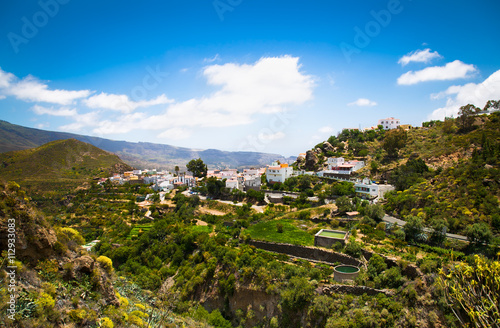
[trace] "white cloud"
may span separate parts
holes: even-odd
[[[320,133],[329,134],[333,133],[334,129],[330,126],[326,126],[322,127],[318,130]]]
[[[418,83],[427,81],[446,80],[450,80],[462,78],[467,78],[471,77],[471,73],[478,71],[474,66],[470,64],[466,64],[456,59],[455,61],[448,63],[444,66],[440,66],[428,67],[422,70],[418,71],[410,71],[400,76],[396,82],[400,85],[410,85]]]
[[[114,110],[129,113],[140,107],[147,107],[156,105],[172,103],[174,100],[169,99],[163,94],[151,100],[147,101],[136,101],[130,100],[127,95],[119,95],[113,94],[101,93],[98,95],[96,95],[82,101],[90,108],[100,108]]]
[[[259,139],[265,142],[268,142],[278,140],[283,138],[286,136],[283,132],[279,131],[279,132],[269,134],[264,132],[259,133],[258,136]]]
[[[51,125],[48,123],[40,123],[35,126],[39,129],[46,129]]]
[[[103,133],[107,131],[119,131],[123,133],[138,129],[152,130],[171,129],[177,127],[225,127],[249,124],[254,120],[254,116],[258,114],[265,114],[282,113],[288,111],[290,106],[300,105],[312,99],[312,92],[314,85],[313,77],[301,73],[297,57],[283,56],[281,57],[266,57],[262,58],[252,65],[230,63],[222,65],[212,65],[204,68],[203,74],[207,79],[207,84],[220,88],[215,93],[201,98],[195,98],[180,102],[171,104],[164,113],[148,116],[144,114],[130,123],[123,118],[101,122],[97,129]]]
[[[0,100],[4,99],[7,97],[4,95],[0,95]]]
[[[77,132],[82,130],[83,128],[87,127],[91,127],[95,126],[96,122],[100,122],[99,117],[99,113],[97,112],[91,112],[83,114],[78,114],[74,116],[71,117],[74,121],[74,122],[66,125],[60,126],[60,129],[66,131]]]
[[[500,70],[498,70],[481,83],[470,83],[460,86],[457,85],[449,87],[447,90],[436,95],[431,95],[431,98],[436,99],[444,97],[447,97],[446,106],[435,110],[428,116],[428,119],[433,120],[442,120],[446,117],[457,116],[460,107],[469,104],[473,104],[481,108],[485,105],[488,100],[496,100],[500,99]]]
[[[63,116],[61,117],[73,117],[78,115],[77,110],[73,108],[74,109],[68,109],[70,108],[63,107],[59,109],[55,109],[52,107],[49,108],[38,105],[36,105],[32,107],[33,112],[34,112],[38,115]]]
[[[29,76],[16,83],[11,84],[6,93],[13,95],[20,100],[35,102],[45,102],[63,105],[69,105],[78,99],[87,97],[92,93],[88,90],[72,91],[55,89],[57,90],[49,90],[47,85],[40,82],[33,77]]]
[[[75,100],[88,97],[92,92],[89,90],[84,90],[74,91],[55,89],[57,90],[50,90],[47,85],[39,81],[35,78],[31,76],[28,76],[21,80],[20,80],[14,75],[0,69],[0,88],[4,89],[4,94],[14,96],[20,100],[32,102],[44,102],[62,105],[71,105]]]
[[[427,49],[421,50],[417,50],[405,55],[399,59],[398,63],[404,66],[410,63],[411,62],[420,62],[427,63],[436,58],[442,58],[442,57],[437,51],[433,52],[428,48]]]
[[[15,76],[13,74],[3,71],[0,67],[0,88],[6,88],[10,86],[10,82],[14,79],[15,79]]]
[[[368,107],[375,106],[378,104],[375,102],[365,98],[360,98],[355,101],[347,104],[349,105],[347,106],[356,106],[363,107],[370,106]]]
[[[187,129],[183,128],[176,128],[178,127],[174,128],[168,129],[161,133],[156,137],[160,138],[164,138],[172,140],[179,140],[189,138],[191,134],[191,131]]]

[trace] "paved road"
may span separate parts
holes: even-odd
[[[407,223],[404,221],[388,215],[387,214],[381,219],[385,222],[393,224],[397,224],[399,226],[403,226]],[[467,242],[468,240],[466,236],[458,235],[456,234],[446,233],[446,237],[450,239],[454,239],[463,241]],[[428,228],[424,228],[424,231],[429,232],[433,231],[432,230]]]

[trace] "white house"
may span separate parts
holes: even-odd
[[[260,190],[261,184],[261,178],[259,175],[255,175],[253,176],[245,176],[244,179],[244,184],[245,190],[252,189],[256,190]]]
[[[377,184],[373,182],[367,178],[364,178],[361,182],[357,182],[354,186],[356,194],[362,198],[371,200],[375,202],[379,201],[379,200],[383,199],[385,193],[395,189],[394,186],[385,184]]]
[[[235,177],[231,177],[233,178],[226,179],[226,188],[233,189],[240,189],[240,184],[238,180],[239,179]]]
[[[343,174],[350,175],[351,173],[356,171],[364,167],[365,165],[364,161],[353,160],[351,161],[345,161],[344,158],[340,157],[338,158],[328,158],[328,169],[329,173],[336,174]]]
[[[293,172],[293,168],[291,167],[287,164],[279,164],[275,162],[270,166],[267,168],[266,173],[266,178],[268,183],[281,183],[285,182],[285,180],[292,176]]]
[[[395,129],[399,127],[400,125],[400,120],[393,117],[389,117],[389,118],[382,119],[378,121],[378,125],[382,125],[385,130]]]

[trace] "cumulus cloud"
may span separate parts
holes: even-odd
[[[399,59],[398,63],[404,66],[410,63],[411,62],[419,62],[428,63],[433,59],[438,58],[442,58],[442,57],[437,51],[433,52],[428,48],[423,50],[418,50],[411,52],[406,55],[405,55]]]
[[[360,98],[355,101],[347,104],[349,105],[347,106],[351,106],[368,107],[375,106],[378,104],[375,102],[365,98]]]
[[[64,107],[57,109],[55,109],[52,107],[49,108],[38,105],[36,105],[32,107],[32,111],[38,115],[63,116],[61,117],[73,117],[78,115],[77,110],[73,108],[74,109],[71,109]]]
[[[418,71],[410,71],[400,76],[396,82],[400,85],[411,85],[427,81],[447,80],[451,80],[463,78],[468,78],[472,76],[470,75],[478,70],[473,65],[464,63],[459,60],[455,60],[455,61],[448,63],[444,66],[438,66],[428,67],[422,70]]]
[[[54,90],[49,89],[47,85],[41,82],[32,76],[28,76],[20,80],[12,74],[4,71],[0,69],[0,87],[5,95],[11,95],[23,101],[36,102],[44,102],[62,105],[71,105],[75,100],[88,97],[92,92],[88,90],[77,90],[79,91],[62,90],[58,89]]]
[[[211,65],[204,68],[202,73],[207,80],[207,84],[219,88],[213,94],[200,98],[195,98],[171,104],[163,113],[150,116],[144,115],[141,119],[137,119],[130,125],[122,119],[113,121],[102,122],[98,130],[104,132],[102,125],[106,125],[108,131],[115,131],[119,130],[128,132],[134,129],[146,129],[150,130],[180,127],[223,127],[243,125],[253,122],[255,115],[278,113],[288,111],[290,106],[300,105],[311,99],[313,95],[314,81],[313,77],[300,72],[299,58],[287,56],[280,57],[264,57],[253,64],[243,64],[229,63],[222,65]],[[129,125],[129,130],[123,127]]]
[[[449,87],[448,89],[438,94],[431,95],[431,98],[436,99],[447,97],[446,106],[435,110],[428,116],[428,119],[433,120],[442,120],[446,117],[457,116],[460,107],[469,104],[473,104],[481,108],[485,105],[488,100],[496,100],[500,99],[500,70],[495,72],[482,82],[477,84],[473,83],[469,83],[461,86],[457,85]]]
[[[13,74],[3,71],[0,67],[0,88],[6,88],[10,86],[10,82],[16,77]]]
[[[90,108],[98,108],[114,110],[129,113],[140,107],[147,107],[156,105],[172,103],[174,100],[169,99],[163,94],[154,99],[146,101],[134,101],[130,99],[127,95],[119,95],[113,94],[101,93],[98,95],[96,95],[82,101]]]
[[[7,93],[12,95],[21,100],[36,102],[44,102],[65,105],[69,105],[78,99],[88,97],[92,92],[88,90],[73,91],[56,89],[57,90],[50,90],[47,85],[40,82],[33,77],[29,76],[20,81],[12,84],[7,88]]]

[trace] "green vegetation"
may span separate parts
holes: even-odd
[[[247,231],[252,239],[276,242],[293,244],[297,245],[312,246],[314,243],[314,234],[301,229],[296,226],[295,220],[289,219],[277,220],[263,221],[249,227]],[[282,227],[279,230],[278,227]]]
[[[500,115],[476,116],[471,126],[465,126],[458,119],[426,123],[427,128],[406,131],[406,144],[388,151],[381,146],[393,133],[380,129],[363,132],[347,130],[318,146],[323,161],[329,156],[364,157],[369,165],[358,176],[375,174],[372,179],[389,179],[399,190],[389,193],[385,203],[373,205],[354,196],[352,183],[329,181],[310,176],[297,177],[273,188],[298,192],[297,198],[287,197],[284,205],[269,204],[261,214],[252,208],[252,203],[263,203],[263,193],[229,192],[221,181],[206,179],[197,189],[211,197],[242,201],[244,206],[235,206],[215,200],[206,201],[195,195],[186,196],[176,190],[171,198],[144,208],[137,206],[137,198],[152,192],[149,186],[91,183],[88,178],[100,175],[101,166],[83,179],[55,176],[55,183],[64,183],[68,178],[81,183],[78,189],[68,188],[62,192],[43,195],[52,205],[47,207],[32,190],[24,191],[23,182],[0,185],[0,246],[6,250],[8,220],[14,218],[20,243],[14,264],[21,279],[17,303],[16,326],[31,327],[79,326],[84,327],[338,327],[426,327],[493,326],[498,318],[498,272],[499,196]],[[350,231],[347,245],[335,244],[332,250],[363,260],[358,277],[348,288],[385,289],[384,293],[366,294],[337,293],[332,273],[337,263],[318,262],[265,251],[251,246],[250,239],[310,246],[314,245],[314,236],[321,228]],[[0,273],[0,311],[7,311],[8,283],[6,272]],[[387,225],[382,221],[384,210],[408,221],[403,228]],[[468,236],[470,243],[445,239],[444,231],[461,232]],[[93,239],[100,240],[90,255],[79,246]],[[346,211],[359,211],[360,219],[348,222],[341,220]],[[14,168],[23,157],[16,154],[5,168]],[[332,205],[319,206],[332,195],[336,198],[337,209]],[[60,157],[54,156],[54,164],[47,159],[47,167],[57,168]],[[85,148],[81,148],[75,158],[83,158]],[[8,261],[8,254],[4,251],[0,261]],[[102,166],[102,173],[110,169],[108,164]],[[319,201],[309,201],[309,196],[317,196]]]
[[[136,238],[143,234],[143,233],[148,231],[152,228],[153,224],[144,224],[142,225],[138,225],[134,226],[130,232],[127,238],[127,239],[131,239]]]

